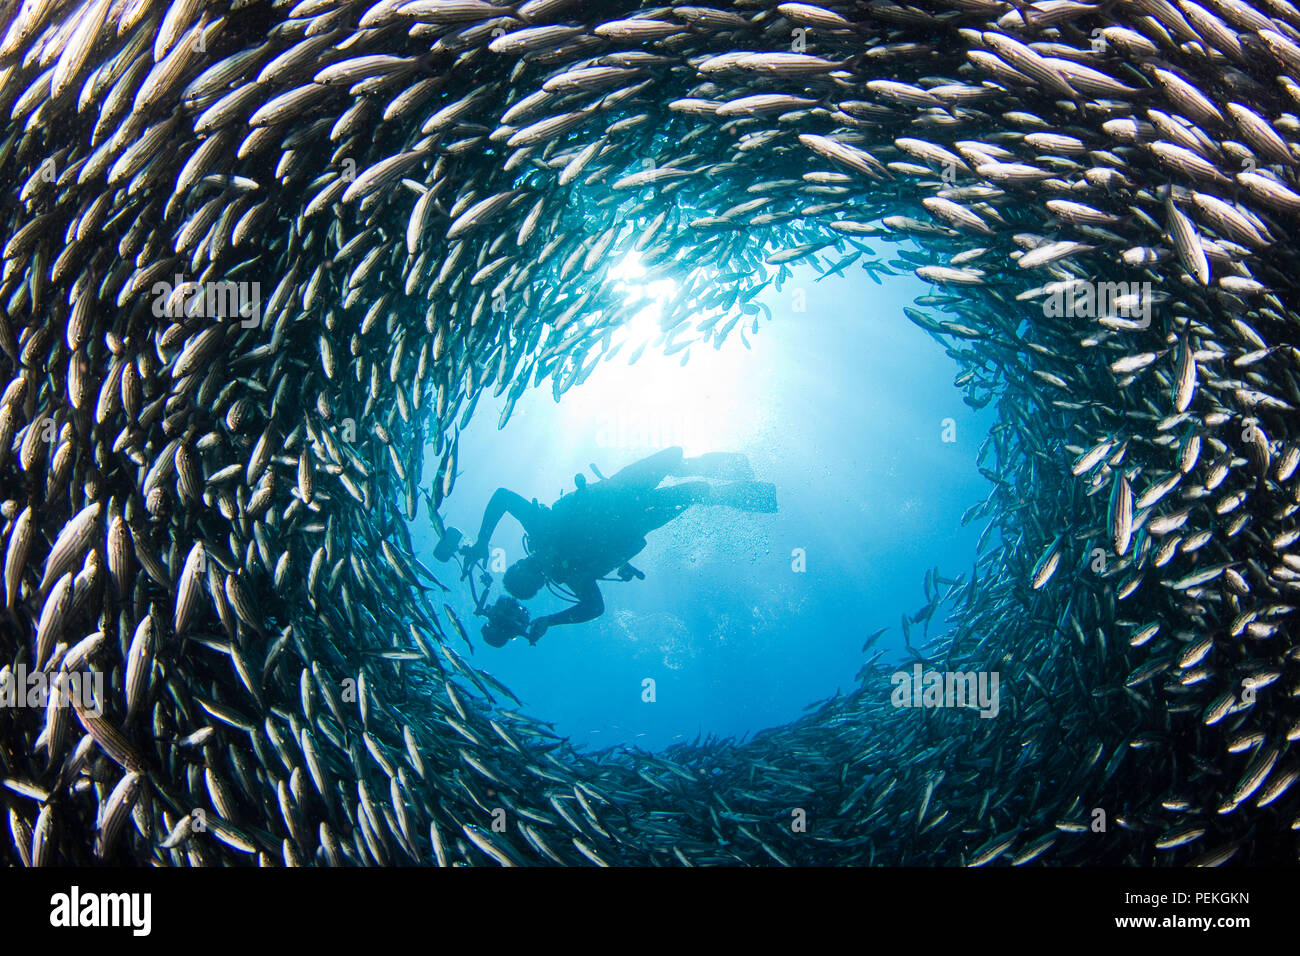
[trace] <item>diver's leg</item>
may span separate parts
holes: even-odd
[[[709,483],[702,481],[680,483],[664,488],[656,489],[648,498],[642,513],[642,519],[639,531],[642,536],[663,526],[694,504],[706,504],[713,503],[716,489]]]
[[[725,480],[751,479],[754,474],[752,467],[744,453],[713,452],[685,459],[681,463],[681,470],[672,473],[676,475],[704,477]]]
[[[648,499],[642,513],[642,523],[639,530],[642,535],[661,527],[693,505],[718,505],[751,512],[774,513],[778,510],[775,485],[769,482],[749,481],[738,481],[720,485],[713,485],[703,481],[677,483],[665,488],[656,489]]]
[[[748,479],[753,477],[753,469],[745,455],[738,453],[714,452],[686,459],[680,446],[673,446],[627,466],[607,480],[623,486],[650,489],[656,487],[666,476],[683,477],[702,477],[726,480]]]
[[[674,446],[663,450],[625,467],[607,480],[612,483],[631,488],[653,489],[666,477],[671,474],[681,474],[680,469],[683,458],[683,449],[679,446]]]
[[[765,513],[774,513],[778,510],[775,485],[769,482],[755,481],[737,481],[712,487],[713,495],[708,503],[727,506],[745,511]]]

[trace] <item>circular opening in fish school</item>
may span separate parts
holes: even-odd
[[[618,483],[617,472],[678,446],[686,461],[662,478],[663,495],[683,486],[699,499],[674,499],[672,519],[644,535],[644,550],[622,556],[645,577],[599,581],[604,613],[584,623],[553,626],[530,647],[526,633],[499,649],[483,641],[508,568],[523,558],[526,527],[509,511],[491,533],[485,565],[489,583],[473,592],[463,586],[444,596],[456,635],[463,626],[477,666],[505,684],[531,715],[586,747],[630,746],[653,751],[702,736],[741,738],[799,717],[811,704],[858,686],[865,642],[910,666],[906,643],[921,647],[944,632],[943,617],[969,580],[983,523],[962,527],[963,513],[990,493],[974,462],[992,416],[969,407],[952,383],[961,370],[902,312],[929,289],[872,257],[876,280],[857,262],[870,247],[843,242],[781,270],[745,304],[717,278],[735,269],[714,269],[707,287],[720,293],[721,306],[676,322],[673,272],[653,280],[632,254],[613,272],[621,294],[638,310],[557,402],[549,380],[519,397],[484,398],[457,440],[454,466],[431,453],[425,463],[425,481],[445,480],[453,493],[442,504],[440,521],[475,541],[498,487],[507,489],[535,502],[580,526],[551,531],[578,560],[597,548],[643,499],[620,491],[616,507],[568,517],[566,508],[605,492],[597,482]],[[774,484],[775,513],[727,505],[738,477]],[[417,557],[436,569],[438,532],[421,514],[410,529]],[[573,597],[544,591],[525,605],[533,620],[565,613]],[[726,471],[708,467],[719,452],[744,456]],[[547,529],[534,528],[528,544],[536,552]]]
[[[7,624],[0,632],[8,859],[26,863],[315,864],[1213,864],[1293,861],[1299,805],[1293,612],[1300,564],[1294,254],[1299,17],[1287,3],[1003,6],[790,3],[732,6],[385,0],[374,5],[20,4],[0,38],[0,217],[0,490]],[[673,517],[600,586],[604,613],[584,623],[534,625],[564,608],[527,566],[510,579],[524,606],[497,600],[520,550],[508,518],[482,557],[492,581],[493,644],[469,650],[481,627],[454,562],[498,485],[558,511],[659,446],[683,448],[671,482],[743,483]],[[883,307],[854,291],[881,262],[924,283]],[[56,668],[93,692],[62,709]],[[635,283],[666,300],[657,318],[627,299]]]

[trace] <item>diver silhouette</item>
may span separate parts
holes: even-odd
[[[724,506],[746,511],[770,513],[778,510],[774,484],[751,480],[754,472],[744,454],[712,453],[686,459],[681,447],[671,447],[632,464],[609,477],[589,484],[582,475],[575,476],[576,491],[563,495],[549,509],[504,488],[497,488],[487,506],[477,539],[467,552],[470,564],[488,558],[491,535],[504,514],[509,513],[525,528],[529,555],[509,566],[502,584],[517,600],[531,599],[548,582],[571,590],[577,603],[563,612],[542,616],[527,625],[527,637],[532,645],[552,626],[586,622],[602,615],[605,606],[597,582],[616,570],[623,581],[645,576],[627,563],[646,546],[645,536],[696,504]],[[517,605],[512,625],[493,624],[483,629],[484,640],[499,648],[521,633],[528,614]],[[669,476],[719,479],[723,482],[689,481],[659,487]]]

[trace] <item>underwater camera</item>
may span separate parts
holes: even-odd
[[[481,630],[484,641],[492,647],[504,647],[512,638],[527,635],[530,623],[530,615],[524,606],[511,596],[500,596],[492,606],[487,605],[492,578],[485,570],[481,582],[476,582],[470,572],[473,567],[472,550],[471,546],[460,546],[464,535],[456,527],[447,527],[443,533],[434,553],[436,559],[443,562],[459,557],[462,567],[462,578],[469,577],[471,590],[475,601],[475,614],[487,619]],[[480,583],[483,589],[479,591]]]
[[[501,596],[492,606],[479,612],[488,619],[481,631],[484,641],[493,647],[502,647],[513,638],[526,635],[529,627],[530,617],[527,609],[511,596]]]
[[[454,527],[448,527],[441,536],[439,542],[434,551],[434,559],[444,563],[452,559],[458,552],[458,548],[463,538],[462,532]]]

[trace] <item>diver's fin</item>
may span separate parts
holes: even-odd
[[[724,505],[746,511],[765,513],[774,513],[778,510],[775,485],[769,482],[751,481],[737,481],[731,483],[714,487],[711,503]]]
[[[754,472],[746,456],[740,453],[713,452],[682,460],[681,475],[693,476],[725,480],[741,480],[753,478]]]

